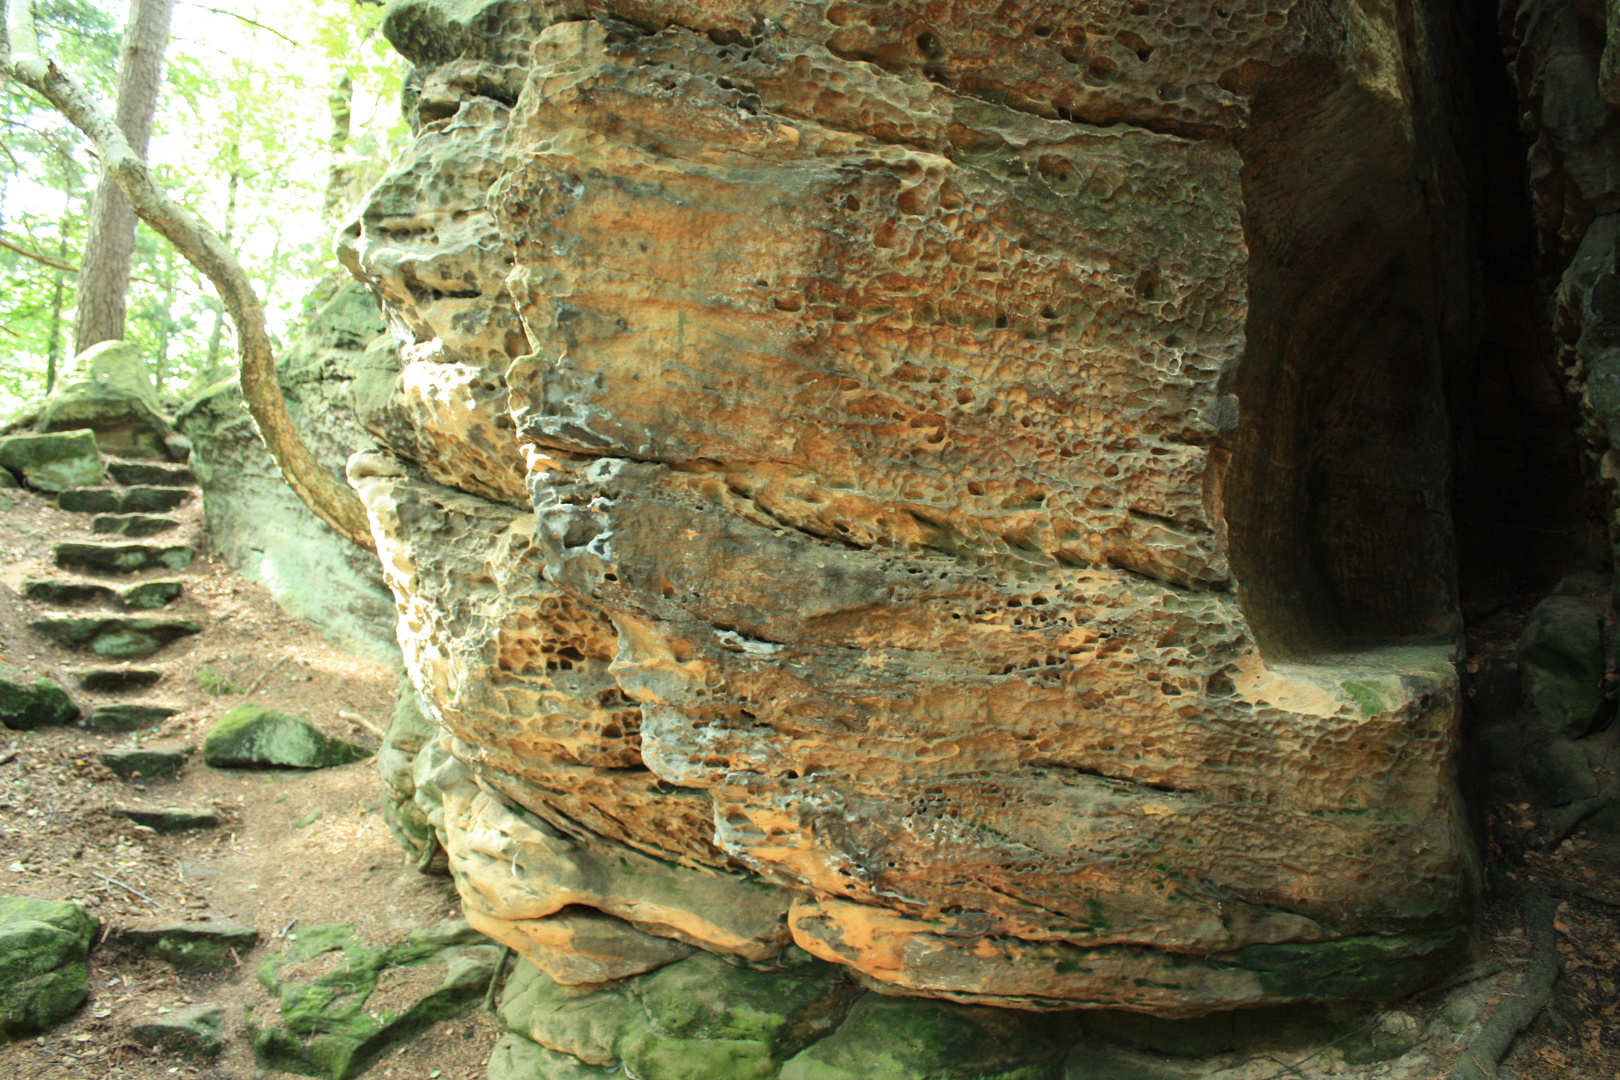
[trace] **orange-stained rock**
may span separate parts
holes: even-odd
[[[644,932],[763,962],[790,940],[886,991],[1024,1008],[1119,1007],[1171,1015],[1301,999],[1382,996],[1416,984],[1455,947],[1471,894],[1471,857],[1450,774],[1458,711],[1440,364],[1460,286],[1423,261],[1456,224],[1406,179],[1409,166],[1450,184],[1449,148],[1423,124],[1433,60],[1406,4],[1083,4],[610,2],[593,4],[408,0],[390,13],[391,37],[419,64],[418,140],[344,239],[351,266],[380,289],[408,359],[393,396],[367,418],[387,452],[350,462],[398,607],[405,658],[428,711],[447,731],[438,825],[470,916],[567,982],[565,908],[592,908]],[[577,970],[644,970],[646,947],[627,931],[612,962],[593,938]],[[615,862],[672,868],[627,882],[597,874]]]

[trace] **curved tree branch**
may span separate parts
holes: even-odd
[[[213,284],[236,327],[241,356],[240,378],[243,397],[271,454],[293,490],[314,513],[351,542],[369,549],[374,547],[363,505],[352,490],[325,470],[299,438],[282,398],[262,305],[236,256],[212,229],[164,195],[144,161],[133,152],[122,133],[84,89],[39,52],[31,0],[0,0],[5,17],[6,40],[0,43],[0,71],[42,95],[94,143],[104,167],[125,194],[139,217],[168,240]]]

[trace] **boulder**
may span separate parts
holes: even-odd
[[[75,902],[0,896],[0,1042],[41,1031],[71,1016],[88,996],[86,959],[99,922]]]
[[[0,663],[0,726],[16,730],[24,730],[72,723],[79,717],[79,710],[64,689],[50,680]]]
[[[243,705],[227,713],[216,722],[205,739],[203,750],[205,763],[216,768],[277,767],[315,769],[342,765],[369,757],[372,752],[352,743],[329,736],[301,718],[260,705]]]
[[[1469,920],[1475,858],[1452,779],[1459,713],[1446,375],[1471,344],[1467,267],[1432,254],[1471,246],[1463,149],[1423,117],[1446,113],[1454,43],[1436,6],[1324,5],[1263,19],[1215,5],[1087,5],[1056,27],[1048,5],[774,4],[763,24],[747,5],[406,0],[390,6],[384,31],[416,67],[412,142],[338,241],[341,261],[379,295],[403,344],[397,376],[352,397],[376,448],[348,460],[396,603],[398,640],[425,713],[446,734],[418,750],[412,798],[445,847],[470,920],[560,973],[561,909],[584,906],[650,934],[764,964],[792,944],[889,993],[1030,1010],[1114,1007],[1176,1018],[1262,1004],[1407,993],[1450,963]],[[1051,1074],[1057,1057],[977,1056],[993,1025],[957,1008],[917,1007],[915,1029],[988,1075]],[[811,1076],[868,1066],[823,1040],[795,1067]],[[906,1041],[897,1076],[937,1067]],[[625,980],[670,978],[697,956]]]
[[[121,341],[106,341],[91,347],[75,359],[40,407],[35,427],[44,432],[90,428],[104,453],[140,458],[166,458],[164,441],[172,430],[163,410],[147,359],[137,344]]]
[[[1604,657],[1601,627],[1608,598],[1598,602],[1586,597],[1555,594],[1541,601],[1532,611],[1518,641],[1517,654],[1525,698],[1543,724],[1564,738],[1579,738],[1588,732],[1603,704]]]
[[[104,475],[94,434],[88,431],[74,430],[48,434],[21,434],[0,437],[0,465],[20,475],[29,487],[48,492],[61,492],[66,489],[99,483]]]

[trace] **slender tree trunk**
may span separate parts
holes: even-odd
[[[54,276],[51,316],[51,328],[47,346],[47,366],[45,382],[45,390],[47,394],[51,393],[58,372],[62,342],[62,314],[65,296],[65,271],[57,269]],[[59,237],[58,258],[65,263],[70,252],[68,230],[68,224],[71,219],[72,195],[65,196],[63,214],[58,226]]]
[[[208,345],[205,370],[209,382],[213,381],[215,371],[218,366],[224,327],[224,306],[216,308]],[[228,247],[232,242],[238,189],[240,180],[240,168],[233,168],[228,180],[227,201],[224,214],[222,239]],[[231,159],[236,160],[237,148],[234,144],[231,148]]]
[[[135,239],[137,216],[115,181],[104,172],[92,202],[85,252],[79,277],[74,333],[74,355],[101,341],[123,338],[125,331],[126,303]],[[169,37],[170,19],[174,0],[133,0],[120,52],[115,121],[136,155],[144,159],[149,142],[162,78],[163,57]]]

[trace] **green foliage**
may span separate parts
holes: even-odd
[[[238,686],[225,677],[205,667],[199,669],[196,676],[205,691],[213,696],[222,696],[240,694],[244,692],[242,687]]]
[[[343,0],[250,0],[226,6],[177,5],[150,159],[169,194],[229,239],[264,299],[272,333],[283,338],[309,317],[304,304],[314,282],[335,272],[329,238],[407,135],[398,108],[402,66],[379,32],[382,7]],[[34,94],[8,81],[0,84],[0,238],[72,266],[82,258],[86,214],[98,177],[85,141]],[[161,389],[174,394],[198,377],[217,376],[235,362],[234,335],[210,286],[163,240],[142,226],[137,237],[126,336],[141,345]],[[75,275],[0,248],[0,415],[44,393],[47,367],[69,362]],[[105,101],[109,113],[126,0],[38,0],[37,15],[43,49]],[[332,92],[349,86],[350,137],[333,141]],[[333,168],[340,169],[341,184],[330,184]]]

